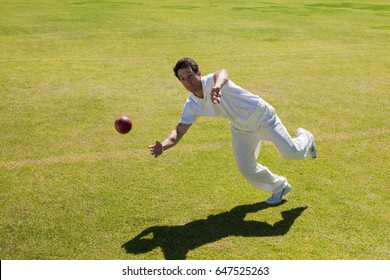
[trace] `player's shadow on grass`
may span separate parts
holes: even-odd
[[[262,222],[250,220],[244,220],[247,214],[256,212],[272,207],[264,202],[254,204],[238,206],[227,212],[208,216],[207,219],[198,220],[179,226],[153,226],[146,229],[138,235],[121,246],[129,253],[136,254],[146,253],[158,247],[162,249],[165,259],[170,260],[182,260],[186,258],[188,252],[205,244],[212,243],[226,237],[232,236],[255,237],[276,236],[285,235],[296,220],[307,207],[298,207],[281,213],[283,219],[272,225],[266,222]]]

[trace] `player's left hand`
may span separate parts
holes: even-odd
[[[220,104],[221,102],[221,87],[217,86],[214,86],[211,91],[210,95],[213,103],[216,104]]]

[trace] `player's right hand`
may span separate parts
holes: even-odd
[[[153,155],[157,158],[159,156],[163,153],[163,147],[161,143],[162,142],[156,141],[157,142],[153,145],[148,146],[149,149],[152,155]]]
[[[221,102],[221,87],[216,86],[215,85],[212,89],[210,94],[212,102],[215,104],[220,104]]]

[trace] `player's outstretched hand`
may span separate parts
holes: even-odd
[[[162,142],[156,141],[157,142],[153,145],[148,146],[149,149],[152,155],[153,155],[157,158],[159,156],[163,153],[163,147],[161,143]]]

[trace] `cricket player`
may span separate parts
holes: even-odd
[[[265,201],[271,205],[276,205],[281,203],[284,197],[292,188],[285,177],[273,173],[266,167],[257,162],[262,141],[272,142],[283,158],[294,160],[303,159],[307,157],[316,158],[317,154],[313,135],[308,131],[302,128],[297,129],[295,138],[291,137],[276,113],[274,108],[260,97],[251,93],[237,85],[229,79],[227,70],[223,69],[205,76],[201,74],[198,64],[192,58],[183,58],[178,61],[173,69],[176,77],[189,92],[179,123],[166,137],[162,142],[157,141],[149,147],[151,154],[158,157],[166,150],[175,146],[199,116],[221,117],[229,120],[232,137],[232,146],[239,171],[247,181],[257,188],[273,194]]]

